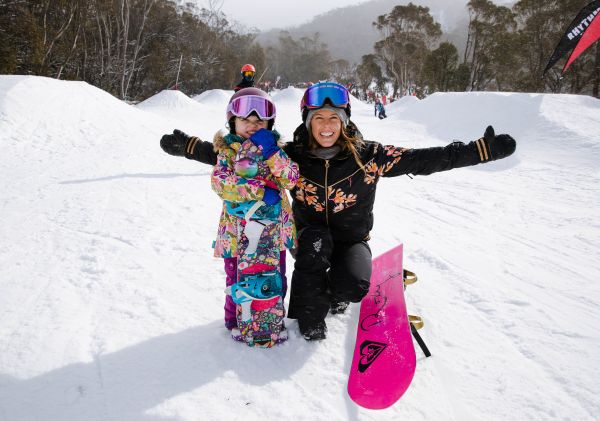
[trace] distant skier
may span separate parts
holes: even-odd
[[[234,91],[236,92],[244,88],[254,87],[254,79],[256,71],[254,66],[251,64],[244,64],[241,69],[241,74],[242,78],[240,82],[234,87]]]
[[[384,107],[383,102],[379,102],[377,106],[378,115],[379,119],[382,119],[387,118],[386,112]]]
[[[380,103],[378,98],[375,99],[374,108],[374,116],[377,117],[378,115],[379,105]]]

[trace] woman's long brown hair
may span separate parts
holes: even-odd
[[[354,135],[351,135],[345,127],[342,127],[341,133],[337,140],[335,144],[341,147],[342,151],[350,151],[359,167],[365,172],[366,170],[358,152],[358,150],[363,147],[365,143],[363,139]],[[319,143],[317,142],[312,133],[312,129],[310,127],[308,131],[309,136],[308,139],[308,143],[309,149],[316,149],[320,147]]]

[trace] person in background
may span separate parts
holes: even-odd
[[[240,82],[234,87],[234,91],[236,92],[244,88],[254,87],[254,79],[256,71],[255,67],[251,64],[244,64],[241,69],[241,74],[242,78]]]
[[[379,102],[377,106],[377,111],[379,115],[379,119],[382,119],[387,118],[386,112],[385,109],[383,102]]]

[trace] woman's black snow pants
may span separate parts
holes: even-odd
[[[295,259],[294,271],[292,277],[288,317],[301,320],[307,324],[312,324],[325,319],[332,301],[342,301],[359,302],[368,293],[372,267],[372,257],[370,248],[366,241],[348,243],[344,242],[334,242],[329,229],[324,226],[310,226],[300,231]]]

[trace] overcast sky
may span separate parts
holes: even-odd
[[[215,5],[220,6],[221,11],[226,15],[229,20],[234,20],[249,28],[255,27],[262,31],[277,28],[283,28],[300,25],[310,20],[315,16],[337,8],[363,3],[369,0],[257,0],[253,1],[247,0],[184,0],[188,1],[194,1],[201,7],[207,8],[211,2]],[[492,0],[496,5],[504,5],[515,2],[513,0]],[[455,7],[464,7],[468,0],[460,0]],[[407,4],[409,1],[405,1],[398,4]],[[454,0],[448,3],[454,5]]]
[[[280,0],[259,0],[253,1],[245,0],[218,0],[212,2],[215,4],[222,4],[221,11],[229,18],[235,20],[248,27],[255,27],[261,30],[267,30],[275,28],[282,28],[300,25],[310,20],[315,16],[339,7],[343,7],[362,3],[368,0],[296,0],[292,1]],[[208,7],[210,0],[195,0],[200,7]]]

